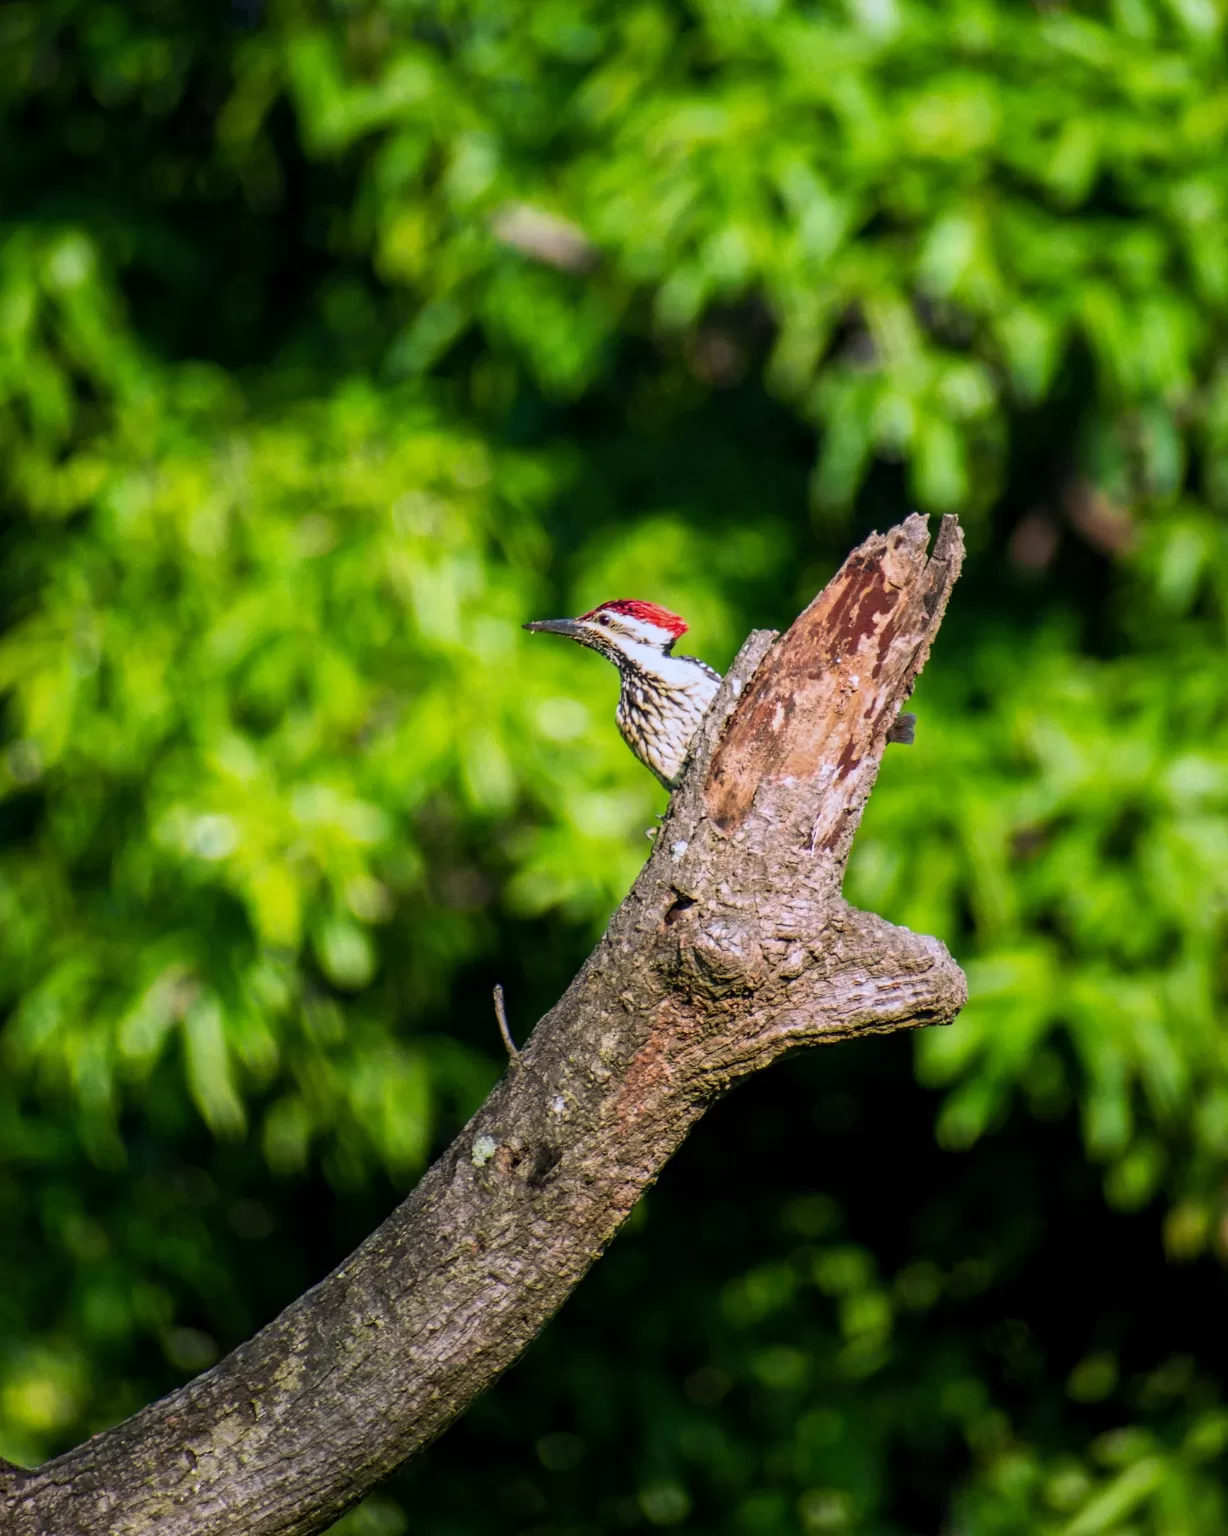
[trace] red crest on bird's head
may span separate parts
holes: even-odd
[[[676,638],[687,632],[688,626],[682,618],[661,606],[650,602],[631,599],[620,599],[604,602],[590,612],[580,616],[580,621],[592,619],[604,612],[621,614],[666,631]]]

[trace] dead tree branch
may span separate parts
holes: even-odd
[[[965,1001],[964,977],[942,945],[847,906],[840,894],[846,859],[891,726],[929,651],[963,555],[956,520],[946,519],[928,560],[926,520],[915,515],[886,535],[868,538],[782,639],[754,633],[727,676],[647,864],[591,956],[478,1113],[398,1210],[346,1261],[248,1342],[187,1386],[32,1473],[0,1468],[0,1528],[14,1536],[302,1536],[326,1527],[385,1474],[443,1431],[524,1349],[591,1266],[702,1111],[725,1087],[795,1046],[950,1021]]]

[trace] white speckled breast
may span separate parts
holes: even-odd
[[[669,788],[676,787],[693,738],[718,689],[721,677],[704,663],[693,657],[663,657],[660,675],[624,661],[621,667],[621,690],[615,717],[622,735],[636,756]]]

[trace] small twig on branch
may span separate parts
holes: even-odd
[[[500,1034],[512,1066],[518,1068],[521,1064],[520,1051],[516,1046],[511,1035],[505,1011],[504,991],[501,983],[496,983],[493,989],[493,996],[495,1012]]]

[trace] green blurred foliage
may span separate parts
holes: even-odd
[[[497,1071],[488,987],[505,981],[518,1033],[553,1000],[634,875],[662,795],[612,729],[613,677],[593,658],[520,634],[520,620],[634,593],[685,612],[697,651],[724,666],[750,626],[787,623],[855,539],[915,506],[962,513],[972,557],[920,692],[917,747],[889,754],[849,869],[851,899],[947,941],[968,966],[973,1001],[954,1029],[920,1037],[913,1066],[886,1044],[772,1074],[727,1105],[526,1366],[429,1458],[342,1523],[355,1536],[394,1536],[407,1500],[448,1530],[614,1530],[1216,1533],[1224,1529],[1223,1420],[1216,1390],[1228,1189],[1228,71],[1221,0],[1012,5],[1007,0],[492,4],[484,0],[234,0],[229,9],[169,0],[16,0],[0,9],[0,1208],[0,1455],[36,1461],[205,1367],[344,1254],[477,1102]]]

